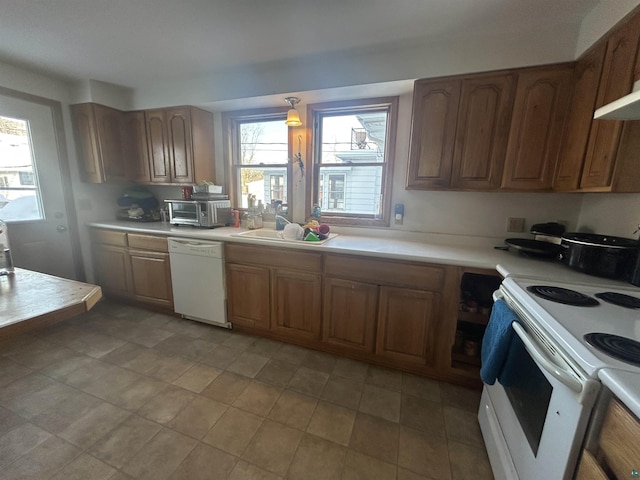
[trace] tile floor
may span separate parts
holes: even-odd
[[[29,478],[63,480],[188,479],[391,480],[492,479],[476,418],[479,396],[478,392],[293,346],[105,301],[88,313],[32,335],[0,342],[0,477],[4,480]]]

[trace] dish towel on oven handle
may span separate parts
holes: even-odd
[[[495,300],[489,321],[483,338],[481,352],[481,359],[482,363],[480,374],[482,381],[486,384],[493,385],[500,374],[505,363],[511,342],[514,333],[511,324],[518,319],[516,315],[503,300]]]

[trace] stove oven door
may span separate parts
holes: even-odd
[[[579,374],[547,340],[542,340],[522,323],[513,325],[516,333],[507,366],[495,385],[485,385],[479,415],[480,424],[496,479],[503,478],[536,479],[568,479],[572,478],[586,427],[600,384]]]

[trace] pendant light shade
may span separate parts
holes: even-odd
[[[287,114],[287,118],[285,122],[286,126],[301,126],[302,124],[298,113],[296,109],[295,110],[295,105],[300,102],[300,99],[296,97],[286,97],[285,100],[291,107]]]

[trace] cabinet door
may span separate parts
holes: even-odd
[[[145,111],[145,117],[150,173],[150,181],[153,183],[170,183],[171,179],[169,155],[169,149],[168,132],[166,124],[165,109],[163,109]]]
[[[508,143],[502,185],[504,189],[523,190],[547,190],[551,188],[553,176],[559,152],[563,126],[570,97],[572,66],[561,66],[525,71],[519,75]]]
[[[123,181],[127,179],[125,165],[125,160],[123,148],[123,112],[115,109],[96,104],[93,105],[96,121],[96,129],[99,147],[101,162],[102,160],[105,181]]]
[[[378,316],[378,325],[376,345],[376,354],[398,361],[432,365],[434,361],[434,340],[432,331],[438,314],[439,295],[432,292],[391,287],[380,287],[380,302]]]
[[[143,183],[150,183],[149,158],[147,148],[146,130],[144,112],[139,111],[137,112],[127,112],[124,117],[125,135],[125,146],[124,150],[126,163],[127,177],[132,180]]]
[[[508,136],[515,85],[515,75],[496,75],[498,76],[472,78],[462,82],[462,87],[455,141],[453,164],[452,187],[461,189],[482,190],[496,189],[500,187],[504,159]]]
[[[317,274],[281,269],[272,269],[272,307],[271,330],[288,336],[303,339],[319,339],[321,324],[321,276]]]
[[[84,182],[101,183],[105,181],[98,148],[97,133],[93,111],[92,104],[80,104],[71,106],[74,128],[74,132],[78,157],[80,177]]]
[[[108,245],[96,244],[93,247],[94,271],[96,283],[102,287],[105,293],[125,297],[130,297],[132,292],[131,283],[131,271],[129,255],[126,248]]]
[[[453,159],[454,143],[461,86],[461,80],[449,80],[447,81],[418,81],[415,85],[413,101],[413,120],[407,181],[407,189],[446,188],[450,186]]]
[[[634,67],[640,34],[640,16],[638,15],[612,34],[607,43],[604,65],[596,102],[596,109],[631,92],[634,72]],[[583,172],[581,177],[580,188],[610,189],[612,181],[615,159],[623,122],[608,120],[594,120],[591,128]]]
[[[373,352],[375,335],[377,305],[378,301],[378,286],[370,284],[328,277],[324,279],[323,302],[323,341],[332,344],[363,352]]]
[[[172,183],[194,183],[193,160],[192,131],[191,125],[190,110],[187,106],[175,108],[167,109],[166,115],[168,128],[169,148],[169,157]]]
[[[589,134],[593,120],[593,113],[595,109],[596,97],[603,66],[606,44],[603,42],[577,62],[573,76],[574,92],[568,113],[562,140],[558,166],[556,171],[553,188],[557,191],[570,191],[578,189],[586,152]]]
[[[132,291],[135,299],[147,303],[157,304],[164,307],[173,308],[173,302],[171,276],[169,254],[163,253],[149,252],[132,250],[129,253],[131,265],[132,287]]]
[[[270,324],[270,273],[268,268],[227,263],[226,267],[228,320],[232,323],[265,330],[269,330]]]

